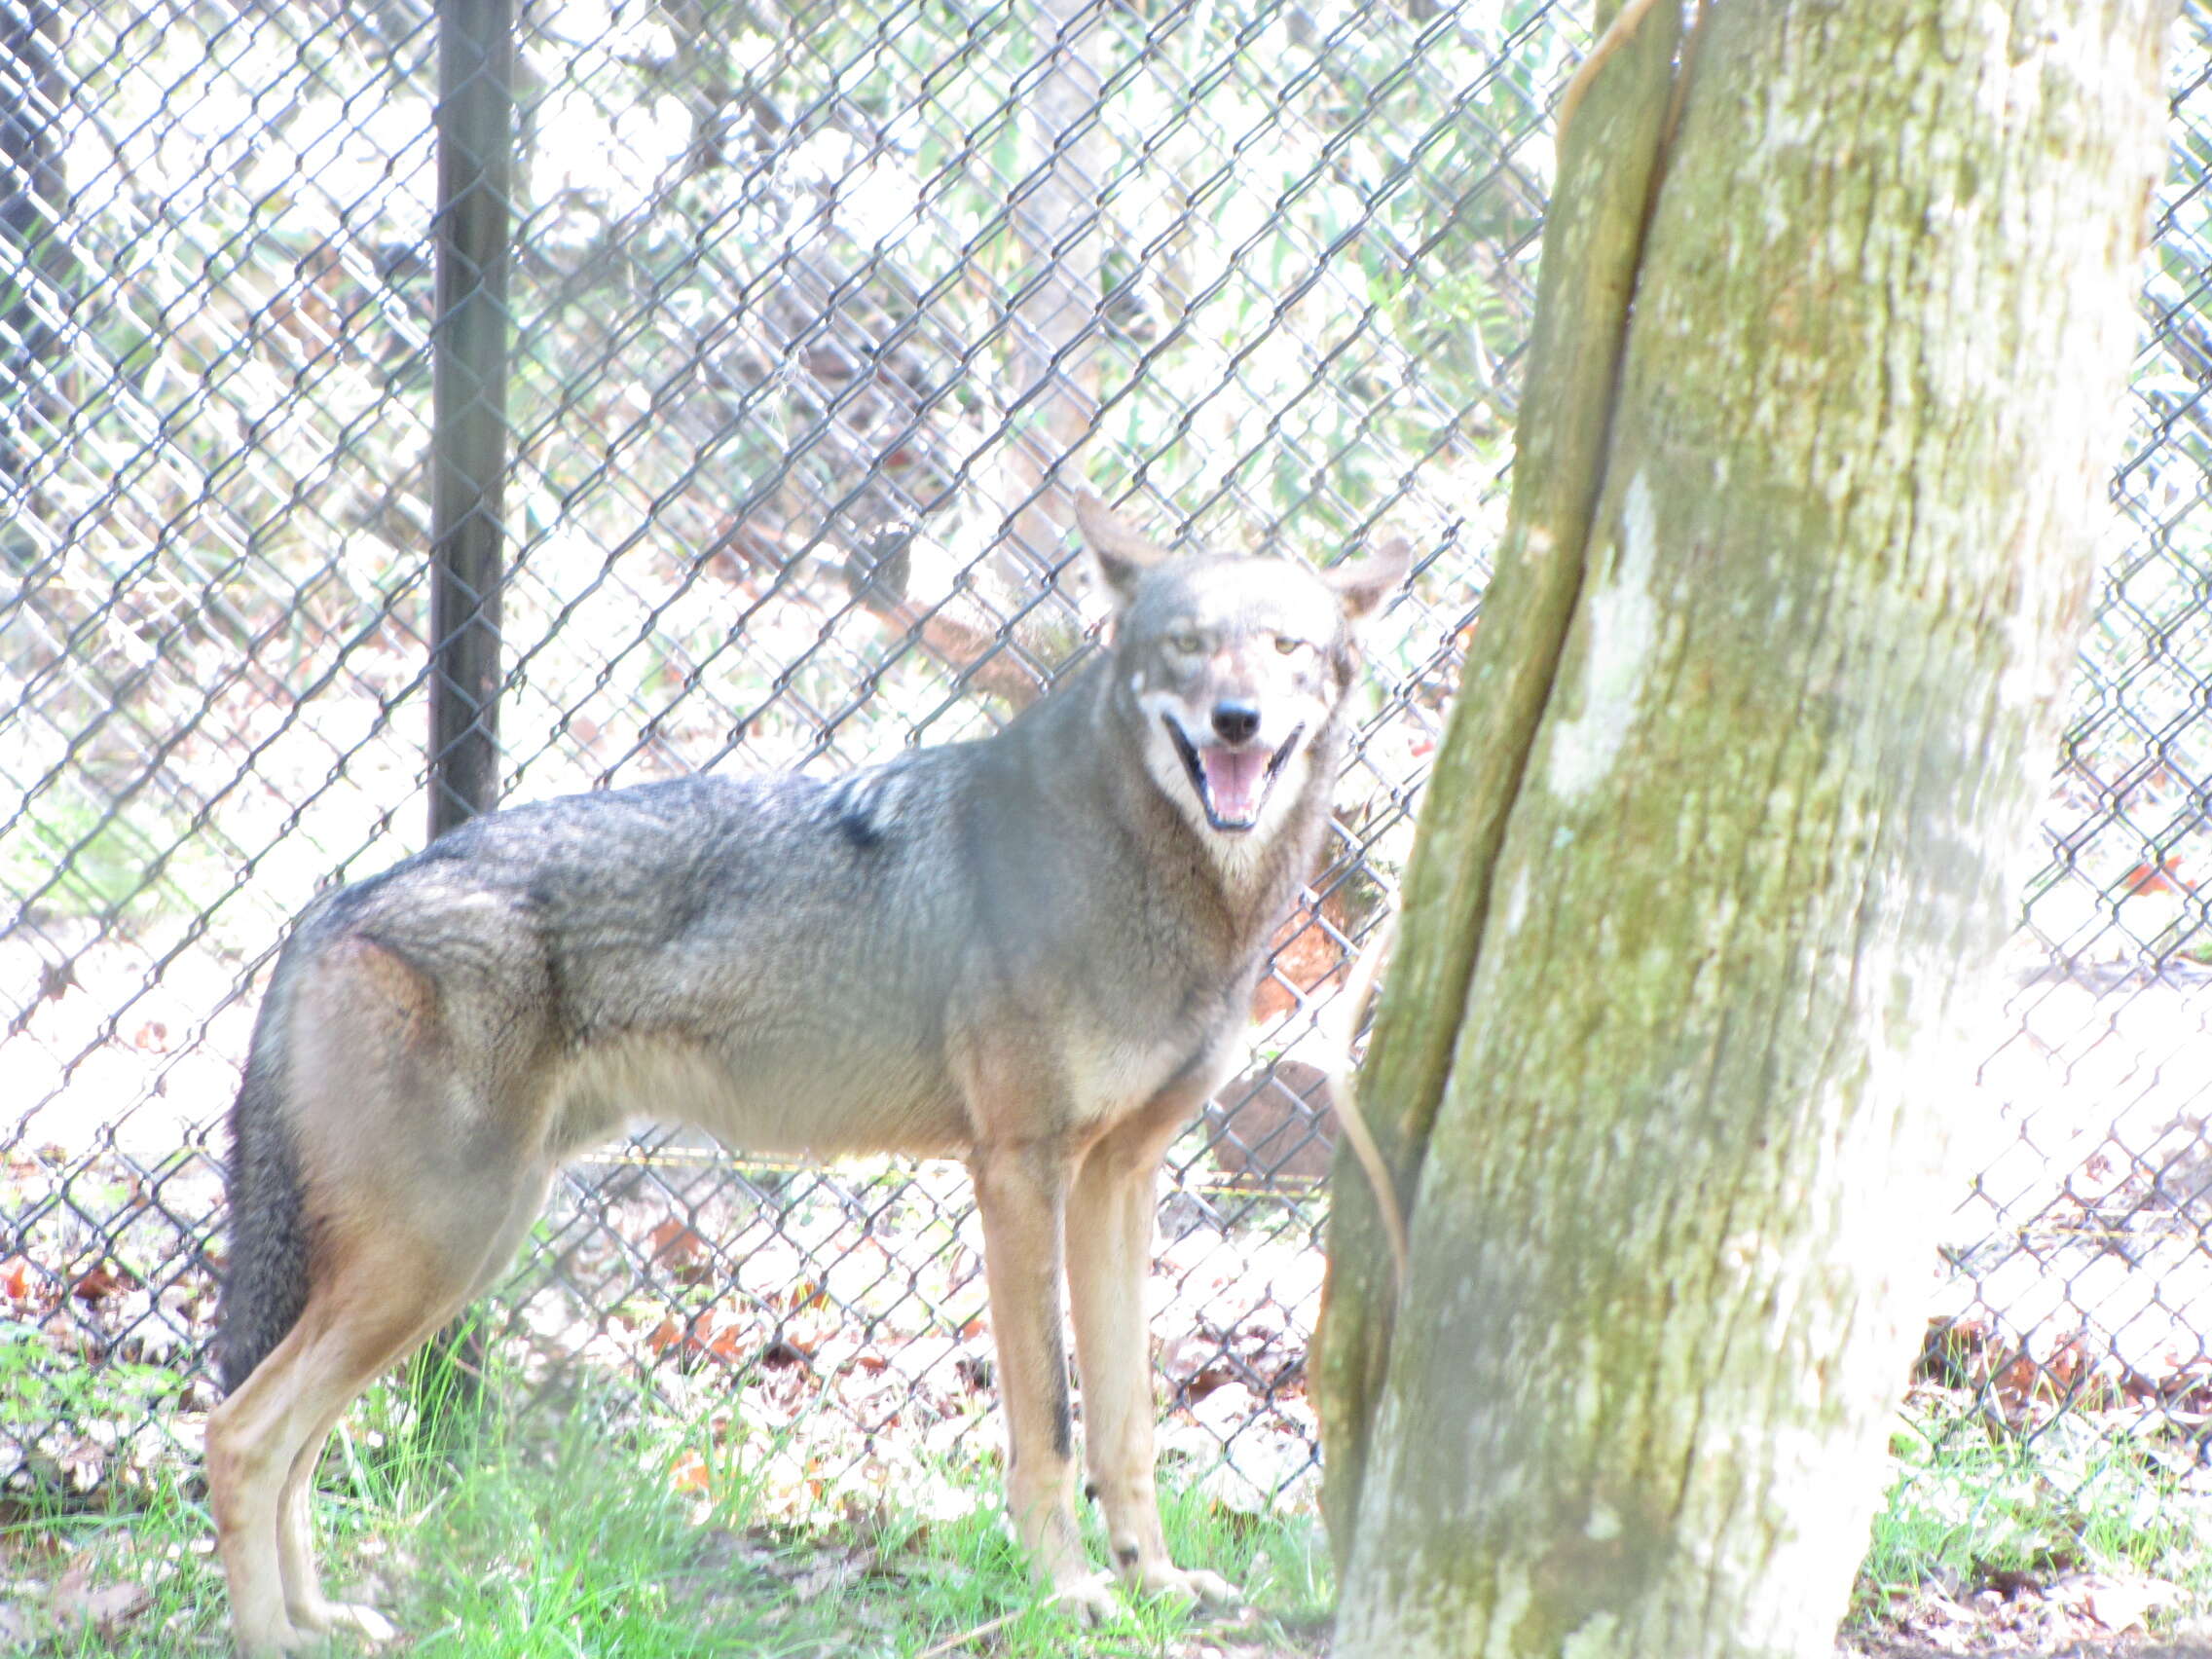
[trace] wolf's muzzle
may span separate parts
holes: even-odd
[[[1211,743],[1202,748],[1193,743],[1170,714],[1162,713],[1161,718],[1190,776],[1210,828],[1235,834],[1256,827],[1265,801],[1305,733],[1303,722],[1272,752]],[[1213,723],[1218,734],[1224,723],[1224,709],[1249,710],[1251,723],[1242,727],[1247,738],[1258,730],[1259,713],[1249,705],[1222,704],[1215,708]],[[1227,722],[1234,728],[1241,723],[1234,719]]]

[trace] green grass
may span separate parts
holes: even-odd
[[[1227,1630],[1165,1603],[1124,1602],[1121,1619],[1093,1630],[1040,1598],[1004,1522],[995,1470],[971,1459],[947,1465],[930,1516],[892,1504],[864,1510],[847,1494],[796,1525],[761,1519],[769,1494],[747,1446],[723,1419],[679,1423],[616,1393],[479,1431],[417,1432],[404,1387],[385,1386],[363,1401],[324,1461],[317,1513],[327,1589],[378,1604],[402,1630],[401,1650],[424,1659],[667,1659],[680,1655],[921,1655],[964,1634],[990,1629],[956,1650],[1033,1659],[1072,1654],[1174,1655],[1205,1643],[1246,1655],[1302,1655],[1315,1648],[1331,1597],[1326,1549],[1310,1518],[1243,1518],[1186,1491],[1170,1493],[1163,1509],[1176,1559],[1222,1572],[1246,1590],[1262,1616]],[[124,1511],[90,1513],[18,1507],[0,1523],[0,1633],[12,1604],[40,1628],[30,1654],[158,1659],[226,1654],[224,1592],[194,1470],[179,1470]]]
[[[1972,1409],[1972,1395],[1917,1389],[1892,1437],[1894,1477],[1860,1575],[1854,1613],[1875,1618],[1931,1583],[1956,1592],[2018,1574],[2040,1582],[2075,1570],[2166,1581],[2200,1605],[2212,1592],[2212,1497],[2187,1446],[2138,1437],[2131,1414],[2069,1412],[2027,1434],[1991,1424]]]
[[[818,1424],[774,1433],[736,1422],[725,1395],[706,1415],[682,1419],[641,1388],[599,1382],[552,1408],[487,1419],[420,1403],[404,1383],[374,1388],[336,1439],[322,1468],[318,1515],[329,1590],[380,1605],[403,1632],[402,1652],[436,1659],[672,1659],[682,1656],[990,1654],[1005,1659],[1225,1653],[1235,1659],[1300,1659],[1319,1650],[1334,1595],[1324,1538],[1310,1516],[1241,1516],[1186,1488],[1169,1488],[1162,1509],[1176,1560],[1221,1572],[1245,1590],[1259,1615],[1229,1626],[1167,1604],[1124,1601],[1120,1620],[1094,1630],[1041,1600],[1005,1522],[995,1464],[978,1452],[903,1468],[892,1496],[870,1497],[842,1466],[867,1449]],[[2182,1608],[2212,1599],[2212,1498],[2186,1446],[2133,1436],[2119,1414],[2067,1414],[2025,1436],[1976,1416],[1970,1394],[1918,1389],[1892,1436],[1893,1482],[1859,1580],[1853,1617],[1862,1627],[1904,1614],[1934,1585],[1954,1595],[2017,1574],[2042,1583],[2070,1570],[2164,1581],[2180,1588]],[[225,1598],[196,1468],[172,1458],[143,1473],[127,1507],[15,1501],[0,1510],[0,1651],[55,1658],[187,1659],[226,1654]],[[838,1470],[793,1493],[793,1479],[812,1461]],[[527,1397],[518,1380],[498,1380],[494,1400]],[[1087,1515],[1093,1559],[1106,1559],[1093,1516]]]

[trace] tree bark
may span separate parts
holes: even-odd
[[[54,323],[71,313],[75,271],[62,219],[66,199],[58,136],[67,100],[73,95],[60,54],[61,23],[55,5],[31,0],[0,11],[0,497],[11,508],[0,528],[0,570],[28,570],[50,554],[37,461],[52,448],[69,401],[63,389],[68,357]]]
[[[1382,1204],[1409,1212],[1420,1161],[1449,1073],[1458,1021],[1429,1012],[1462,1008],[1490,901],[1495,857],[1549,692],[1582,577],[1581,556],[1602,477],[1619,359],[1652,191],[1658,175],[1681,17],[1673,6],[1645,4],[1605,41],[1572,90],[1577,116],[1561,133],[1559,186],[1549,217],[1508,524],[1484,602],[1482,624],[1426,793],[1451,809],[1425,813],[1403,891],[1404,930],[1363,1075],[1364,1116],[1391,1177],[1389,1194],[1373,1192],[1355,1163],[1342,1158],[1334,1184],[1325,1312],[1309,1359],[1324,1429],[1324,1508],[1341,1576],[1348,1564],[1374,1406],[1385,1376],[1395,1312],[1395,1269]]]
[[[1655,179],[1608,415],[1586,463],[1530,396],[1519,453],[1583,483],[1517,480],[1513,527],[1430,796],[1363,1102],[1411,1213],[1411,1267],[1398,1309],[1353,1177],[1342,1179],[1316,1385],[1329,1430],[1331,1524],[1350,1531],[1336,1652],[1363,1655],[1802,1655],[1832,1640],[1882,1479],[1881,1439],[1909,1357],[1905,1286],[1928,1263],[1947,1083],[1969,1075],[1957,1029],[2011,917],[2012,882],[2083,614],[2132,321],[2130,295],[2160,147],[2167,0],[2018,0],[2008,10],[1866,0],[1713,8],[1673,76],[1651,68],[1667,5],[1626,9],[1567,129],[1538,324],[1585,340],[1557,311],[1591,294],[1591,245],[1561,235],[1618,167]],[[1517,721],[1468,702],[1526,664],[1533,641],[1541,682]],[[1537,610],[1572,614],[1553,659]]]

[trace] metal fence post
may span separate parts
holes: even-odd
[[[500,678],[499,625],[504,528],[502,505],[506,466],[507,291],[512,147],[513,0],[440,0],[438,11],[436,317],[431,338],[433,370],[431,652],[428,771],[429,831],[431,838],[496,806],[498,790],[498,702]],[[418,1355],[408,1376],[420,1422],[435,1431],[449,1428],[480,1402],[485,1350],[481,1330],[464,1311]]]
[[[506,462],[507,284],[512,134],[512,0],[441,0],[438,9],[438,209],[435,223],[437,316],[433,333],[433,535],[428,829],[433,836],[495,805],[498,787],[498,716],[503,485]]]

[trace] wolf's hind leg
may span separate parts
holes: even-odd
[[[424,1340],[498,1280],[511,1262],[519,1240],[541,1208],[551,1172],[532,1170],[515,1182],[504,1216],[488,1230],[489,1243],[472,1251],[470,1235],[448,1232],[435,1244],[443,1260],[462,1268],[474,1257],[473,1267],[458,1294],[433,1309],[426,1300],[418,1307],[416,1328],[326,1409],[322,1419],[304,1440],[284,1483],[279,1501],[278,1550],[287,1610],[295,1626],[309,1633],[350,1628],[374,1642],[388,1641],[396,1632],[381,1612],[365,1604],[332,1602],[323,1596],[315,1564],[312,1513],[313,1479],[328,1438],[354,1398],[385,1371],[420,1347]],[[497,1215],[497,1203],[488,1203],[482,1215]]]
[[[321,1592],[313,1557],[311,1511],[314,1471],[328,1435],[346,1409],[369,1384],[453,1316],[506,1263],[544,1185],[534,1170],[506,1198],[459,1216],[450,1210],[429,1227],[419,1217],[380,1216],[378,1232],[359,1243],[325,1235],[314,1287],[294,1329],[210,1419],[207,1439],[208,1475],[240,1649],[250,1656],[296,1651],[332,1628],[348,1627],[378,1641],[391,1634],[388,1623],[373,1609],[331,1602]]]
[[[251,1659],[302,1650],[335,1621],[314,1581],[306,1504],[314,1464],[332,1423],[367,1383],[444,1317],[453,1293],[431,1297],[420,1277],[422,1263],[380,1250],[352,1253],[337,1272],[315,1285],[294,1328],[209,1419],[206,1446],[207,1474],[221,1555],[229,1582],[237,1647]]]
[[[505,1265],[544,1192],[542,1034],[535,1021],[536,989],[524,972],[425,969],[372,940],[354,936],[321,941],[294,971],[257,1088],[241,1091],[240,1114],[253,1112],[263,1142],[289,1150],[293,1246],[273,1260],[308,1283],[293,1324],[209,1420],[206,1468],[240,1651],[255,1656],[292,1651],[338,1626],[379,1639],[389,1631],[381,1614],[326,1601],[314,1570],[311,1513],[314,1471],[331,1427],[371,1381],[415,1347]],[[254,1309],[240,1311],[240,1329],[254,1331]],[[264,1267],[256,1289],[282,1282]]]

